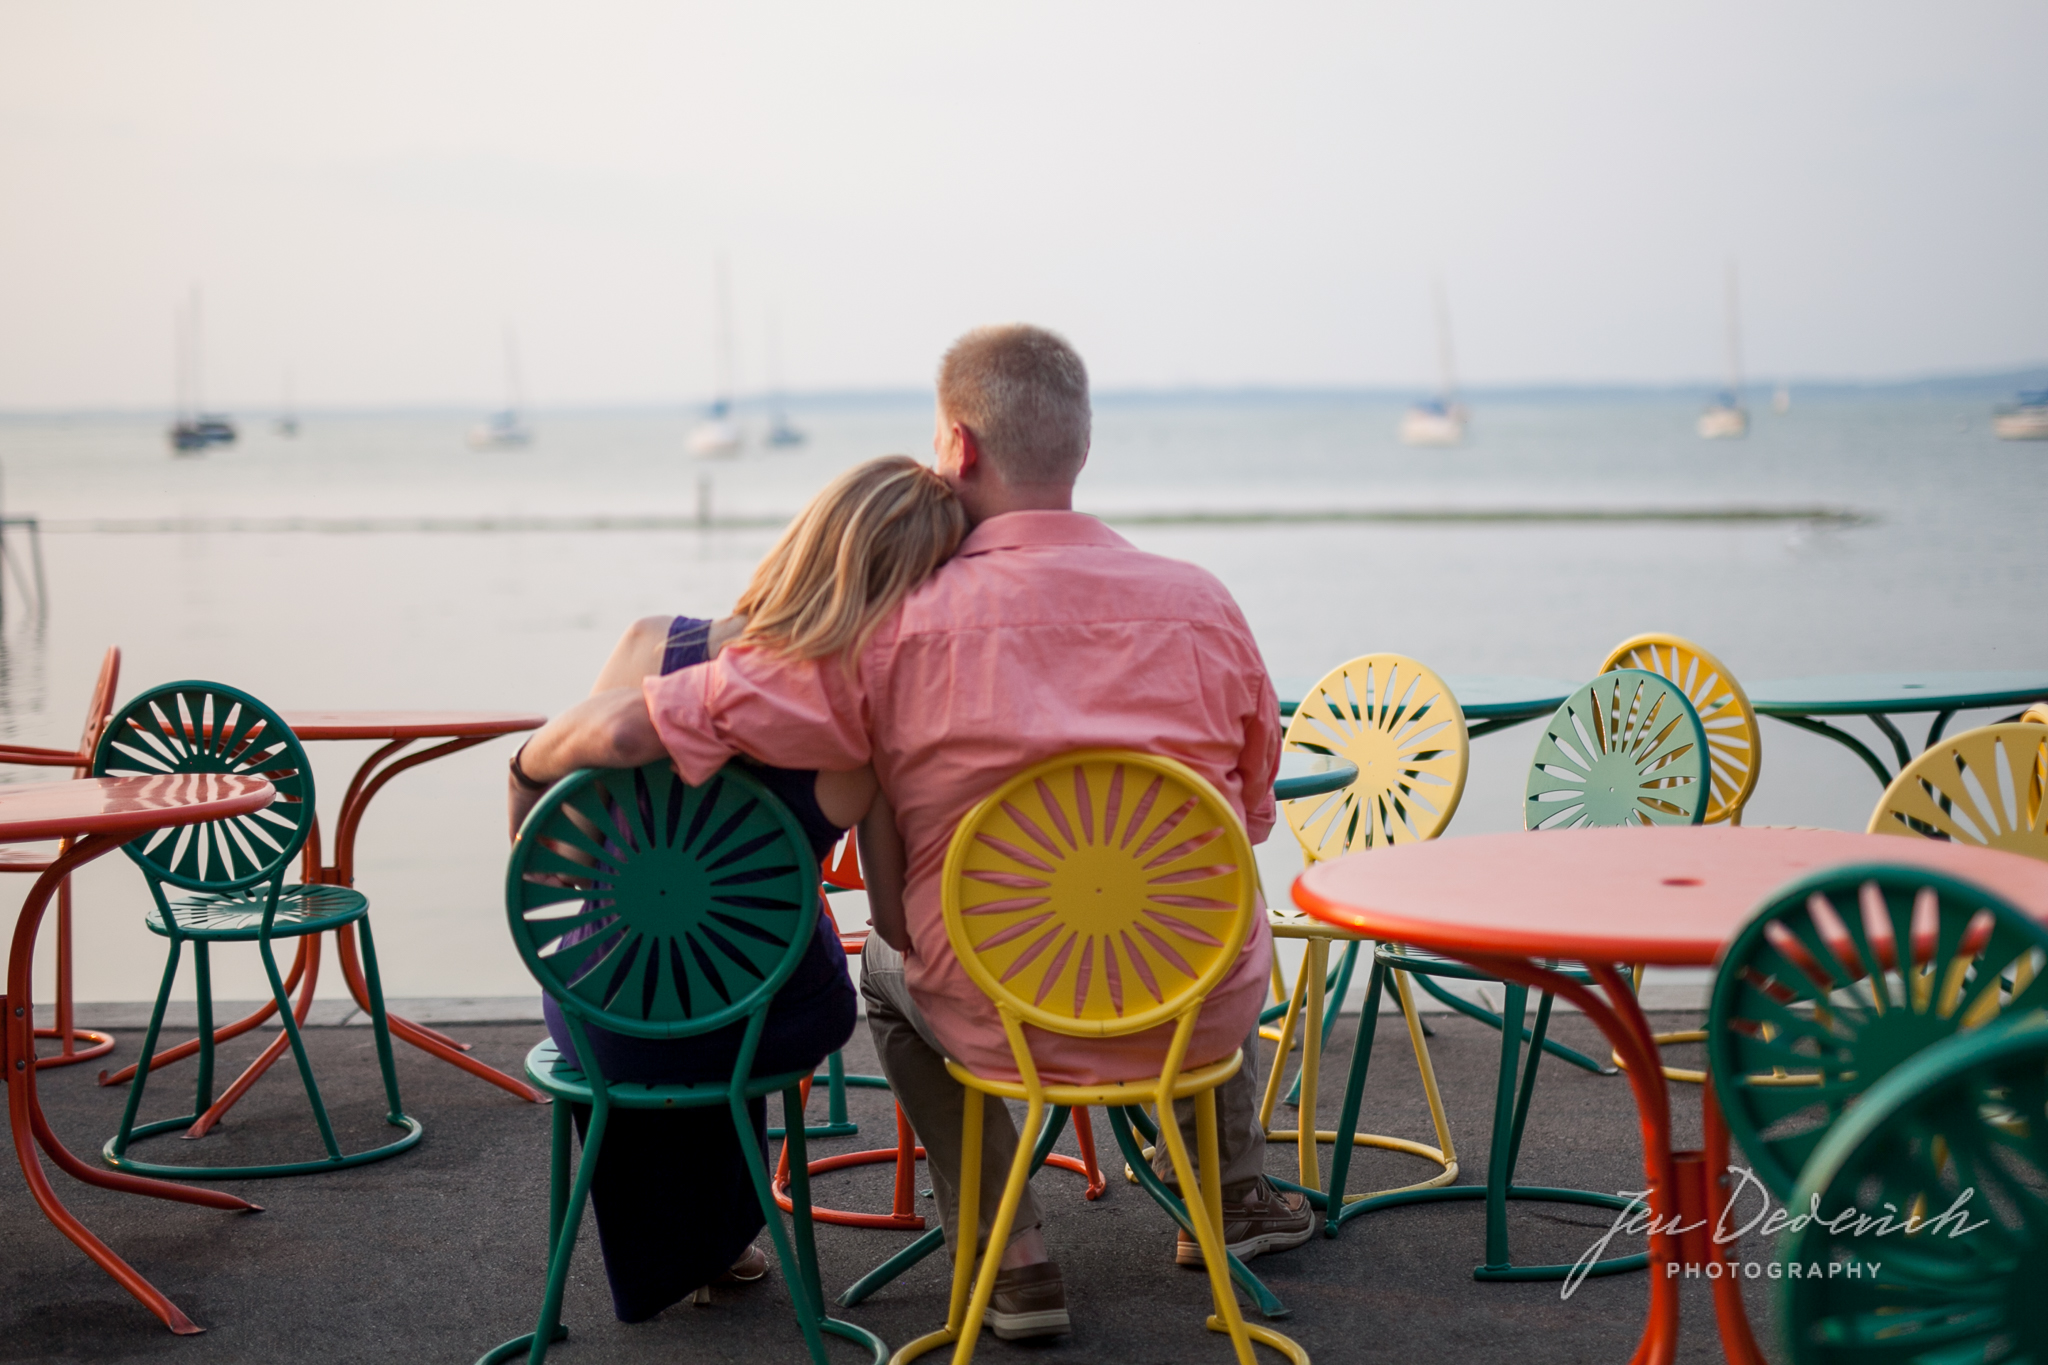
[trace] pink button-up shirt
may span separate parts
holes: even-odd
[[[1010,776],[1035,763],[1081,747],[1130,748],[1172,757],[1200,772],[1238,809],[1254,842],[1263,842],[1273,824],[1280,730],[1274,691],[1246,622],[1225,587],[1199,567],[1138,551],[1093,517],[1071,512],[1025,511],[990,518],[876,632],[850,671],[838,661],[797,661],[757,648],[728,648],[709,664],[644,681],[645,696],[659,736],[689,782],[703,783],[736,751],[776,766],[844,771],[872,761],[908,849],[906,983],[947,1054],[980,1074],[1014,1078],[1016,1069],[993,1006],[959,966],[944,932],[939,882],[948,844],[961,817]],[[1226,1056],[1244,1041],[1264,1000],[1272,942],[1261,913],[1239,960],[1205,1004],[1187,1061],[1194,1065]],[[1169,1034],[1162,1030],[1126,1039],[1074,1039],[1031,1030],[1034,1055],[1046,1080],[1084,1083],[1155,1075]]]

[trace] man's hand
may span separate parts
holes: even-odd
[[[518,755],[521,769],[531,781],[550,785],[579,768],[628,768],[650,762],[665,755],[639,685],[601,692],[559,714],[533,734]],[[508,774],[508,810],[510,834],[515,840],[521,824],[545,790],[527,790]]]

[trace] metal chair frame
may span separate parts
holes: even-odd
[[[250,695],[222,684],[187,680],[152,688],[128,703],[105,726],[92,763],[95,776],[155,776],[167,773],[253,773],[272,781],[279,799],[255,814],[160,832],[126,844],[123,851],[142,869],[155,905],[147,926],[170,941],[166,965],[117,1132],[103,1148],[108,1164],[131,1174],[193,1179],[227,1179],[293,1176],[347,1168],[393,1157],[419,1143],[423,1126],[404,1112],[394,1066],[366,899],[350,887],[285,884],[285,875],[310,833],[315,807],[314,775],[302,745],[277,713]],[[209,946],[217,942],[255,943],[284,1029],[273,1050],[289,1046],[326,1152],[324,1158],[249,1166],[197,1166],[139,1161],[127,1153],[132,1143],[183,1128],[191,1138],[204,1135],[261,1071],[254,1068],[217,1100],[213,1096],[215,1051]],[[272,946],[276,940],[312,936],[350,923],[357,927],[372,1008],[372,1031],[385,1091],[387,1124],[405,1130],[403,1137],[365,1150],[344,1154],[332,1128]],[[198,1010],[198,1066],[193,1113],[136,1125],[169,999],[187,943],[192,947]],[[165,886],[189,893],[174,900]]]

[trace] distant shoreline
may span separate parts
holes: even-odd
[[[1755,375],[1746,383],[1745,398],[1760,409],[1778,384],[1787,386],[1796,400],[1885,397],[2009,399],[2015,391],[2048,385],[2048,361],[1987,370],[1933,372],[1876,378]],[[1332,384],[1193,383],[1178,385],[1117,385],[1098,387],[1093,396],[1099,409],[1183,404],[1256,405],[1317,402],[1377,407],[1406,405],[1435,392],[1432,381],[1409,384],[1336,385]],[[1462,397],[1472,404],[1697,403],[1725,389],[1724,378],[1702,378],[1649,381],[1514,381],[1464,385]],[[930,405],[930,388],[867,388],[801,390],[775,395],[747,393],[734,400],[738,411],[755,415],[781,409],[791,413]],[[293,413],[300,418],[448,417],[468,423],[501,403],[478,396],[472,399],[298,405]],[[524,410],[529,417],[642,416],[701,417],[707,397],[682,399],[612,399],[543,404]],[[111,418],[167,421],[168,410],[154,405],[109,403],[61,408],[0,407],[0,422]],[[214,407],[253,419],[276,416],[275,401],[234,402],[222,399]]]
[[[1844,527],[1870,524],[1874,514],[1838,506],[1725,506],[1344,508],[1287,510],[1113,512],[1097,514],[1111,525],[1166,527],[1346,524],[1563,524],[1801,523]],[[52,534],[119,535],[150,534],[527,534],[614,532],[678,532],[779,529],[789,517],[700,517],[682,514],[424,517],[247,517],[61,518],[41,520],[39,528]]]

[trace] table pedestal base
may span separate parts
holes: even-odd
[[[7,994],[0,997],[0,1023],[4,1023],[4,1048],[0,1048],[0,1074],[5,1077],[9,1123],[15,1153],[35,1202],[49,1220],[103,1270],[177,1334],[190,1335],[204,1331],[73,1216],[59,1200],[42,1167],[38,1149],[75,1180],[108,1189],[237,1212],[261,1212],[261,1206],[228,1194],[112,1171],[80,1160],[59,1142],[40,1109],[36,1088],[38,1070],[29,978],[37,929],[56,886],[73,868],[120,846],[126,836],[105,835],[80,838],[37,880],[19,914],[7,969]]]
[[[1676,1359],[1680,1311],[1678,1285],[1688,1269],[1710,1277],[1723,1353],[1733,1365],[1767,1365],[1749,1327],[1731,1248],[1712,1238],[1726,1204],[1725,1175],[1729,1162],[1729,1136],[1709,1085],[1704,1096],[1704,1149],[1684,1152],[1673,1150],[1668,1089],[1653,1034],[1635,996],[1618,969],[1610,965],[1585,965],[1600,993],[1543,964],[1526,959],[1482,957],[1459,952],[1460,957],[1505,979],[1549,992],[1579,1008],[1603,1032],[1624,1064],[1639,1113],[1643,1141],[1649,1224],[1650,1309],[1632,1365],[1671,1365]]]

